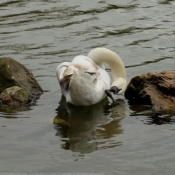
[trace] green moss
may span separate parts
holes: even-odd
[[[41,94],[43,91],[31,72],[23,65],[11,58],[5,57],[1,58],[0,59],[0,93],[5,89],[10,87],[17,86],[25,88],[29,93],[35,96],[36,95],[41,95]]]
[[[1,92],[5,89],[12,86],[16,85],[15,81],[11,78],[10,70],[11,69],[6,66],[7,65],[0,64],[0,92]]]

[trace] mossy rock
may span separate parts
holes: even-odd
[[[25,89],[32,95],[36,96],[42,94],[43,92],[42,88],[40,86],[31,72],[23,65],[11,58],[7,57],[2,57],[4,58],[0,58],[0,93],[5,89],[14,86],[18,86]]]
[[[156,112],[160,112],[175,113],[175,71],[171,70],[167,70],[159,73],[155,72],[148,72],[150,73],[140,75],[133,78],[131,80],[127,88],[125,93],[125,97],[129,100],[130,104],[144,104],[152,106],[152,109]]]
[[[0,95],[0,99],[4,105],[5,103],[6,105],[15,107],[17,106],[26,105],[30,103],[32,99],[32,95],[24,88],[18,87],[19,86],[15,86],[8,88],[2,91],[2,93]]]

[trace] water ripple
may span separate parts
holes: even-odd
[[[137,7],[137,5],[126,5],[124,6],[120,5],[108,4],[108,6],[103,8],[97,9],[97,8],[84,11],[77,11],[76,10],[75,15],[80,15],[91,14],[95,14],[107,12],[111,10],[121,9],[125,9],[128,10],[133,9]]]
[[[135,67],[146,65],[159,62],[163,60],[170,59],[174,59],[174,57],[170,57],[166,56],[167,57],[157,58],[159,59],[154,59],[150,61],[145,61],[141,63],[132,65],[126,66],[126,68],[130,68]]]

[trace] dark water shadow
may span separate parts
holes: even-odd
[[[0,103],[0,118],[14,119],[21,118],[27,118],[22,116],[24,115],[20,115],[20,112],[31,110],[31,106],[14,107],[8,107],[10,106],[2,105]]]
[[[138,116],[145,124],[152,125],[152,124],[157,125],[170,124],[174,124],[175,122],[175,113],[173,112],[155,112],[152,108],[151,106],[147,105],[142,105],[138,104],[140,105],[130,105],[130,111],[131,109],[130,116]],[[146,119],[142,120],[143,115],[144,116],[146,116]]]
[[[130,65],[129,66],[125,66],[125,68],[132,68],[137,67],[144,66],[149,64],[158,63],[167,59],[173,59],[173,57],[167,56],[165,57],[163,57],[149,61],[145,61],[138,64]]]
[[[167,5],[168,4],[173,4],[171,3],[175,0],[162,0],[158,2],[158,4],[162,4],[163,6],[163,4]]]
[[[86,107],[77,107],[66,103],[64,97],[60,103],[57,109],[57,115],[54,119],[54,124],[55,124],[54,128],[56,129],[56,136],[59,136],[64,143],[61,145],[63,149],[70,150],[73,152],[85,153],[89,153],[93,152],[97,150],[110,148],[122,145],[122,143],[116,139],[117,135],[124,133],[120,123],[120,122],[125,116],[125,102],[119,98],[114,106],[110,106],[108,100],[106,99],[95,105]]]
[[[76,15],[93,14],[99,14],[107,12],[111,10],[123,9],[127,10],[131,10],[136,8],[138,6],[136,5],[119,5],[109,4],[105,7],[101,8],[96,8],[84,11],[79,10],[78,12],[78,10],[75,12],[73,13]]]
[[[31,103],[24,105],[15,107],[6,105],[4,104],[2,104],[1,100],[0,103],[0,118],[14,119],[23,118],[31,118],[29,117],[24,117],[23,113],[21,112],[30,111],[28,110],[33,110],[33,108],[35,105],[36,107],[39,100],[40,100],[40,96],[38,96],[34,98],[31,102]]]

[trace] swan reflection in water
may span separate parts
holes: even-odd
[[[57,115],[54,119],[55,128],[57,132],[56,131],[56,136],[59,136],[63,142],[66,142],[61,146],[65,149],[70,150],[74,152],[85,153],[89,153],[97,150],[115,147],[121,145],[122,143],[116,139],[117,135],[123,133],[123,130],[119,122],[125,117],[125,102],[121,99],[117,99],[115,106],[111,107],[108,102],[107,98],[97,104],[91,106],[83,107],[77,107],[66,103],[64,96],[60,102],[59,107],[55,110],[57,111]]]

